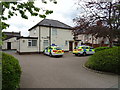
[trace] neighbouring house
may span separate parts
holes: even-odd
[[[65,50],[63,51],[72,51],[75,46],[75,45],[79,45],[82,43],[79,41],[74,41],[72,33],[72,27],[69,26],[57,20],[45,19],[44,19],[37,24],[28,30],[29,32],[29,36],[27,37],[17,37],[17,41],[15,42],[18,44],[14,45],[17,47],[17,51],[19,54],[26,53],[39,53],[43,52],[44,48],[45,48],[50,45],[54,44],[59,46],[63,49]],[[8,40],[10,40],[9,38]]]
[[[4,36],[5,36],[3,40],[2,50],[16,50],[17,48],[17,37],[20,37],[21,36],[21,32],[3,32]]]
[[[82,34],[80,34],[76,36],[76,40],[81,40],[81,44],[87,45],[95,47],[104,46],[108,46],[109,44],[109,40],[107,39],[100,38],[96,38],[90,34],[80,33]]]

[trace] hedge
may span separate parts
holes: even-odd
[[[19,88],[20,78],[21,74],[21,70],[18,60],[12,56],[8,54],[4,53],[2,53],[2,90],[16,90],[16,88]]]
[[[104,71],[109,72],[120,74],[119,70],[120,72],[120,56],[119,58],[120,54],[120,47],[115,47],[113,48],[107,49],[97,52],[89,58],[90,59],[86,62],[85,66],[92,69],[100,71]]]
[[[95,52],[97,52],[105,49],[109,49],[111,47],[97,47],[96,49],[95,47]]]

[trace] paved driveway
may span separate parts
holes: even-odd
[[[67,53],[61,58],[55,58],[43,55],[44,54],[37,55],[39,54],[29,55],[20,55],[16,54],[13,52],[7,52],[13,55],[17,58],[18,58],[23,71],[22,74],[20,86],[22,88],[105,88],[114,87],[114,85],[117,85],[118,81],[118,76],[113,74],[102,74],[91,71],[84,68],[83,69],[83,64],[86,62],[89,57],[90,56],[84,57],[77,57],[71,54],[72,53]]]

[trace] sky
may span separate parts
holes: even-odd
[[[76,0],[57,0],[57,4],[53,4],[52,2],[48,2],[48,4],[44,4],[39,1],[41,0],[37,0],[36,2],[35,0],[35,6],[46,9],[53,10],[53,13],[49,15],[45,18],[50,19],[58,20],[64,23],[73,27],[74,25],[73,20],[77,15],[80,12],[76,10],[78,9],[77,8],[75,4],[76,2]],[[6,21],[6,23],[10,24],[10,27],[3,31],[8,32],[18,32],[20,31],[22,36],[28,36],[29,34],[28,29],[29,29],[33,26],[40,22],[42,19],[37,16],[38,17],[33,16],[35,17],[29,15],[28,13],[29,18],[28,16],[29,20],[28,18],[27,20],[22,18],[18,15],[19,16],[14,16]]]

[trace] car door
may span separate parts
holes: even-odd
[[[52,54],[52,48],[50,46],[48,52],[49,52],[49,56],[51,52]]]
[[[83,48],[82,46],[83,52],[85,52],[87,54],[91,53],[89,51],[89,47],[88,46],[84,46]]]
[[[89,52],[89,54],[93,54],[94,52],[94,48],[92,47],[90,47]]]
[[[45,49],[45,54],[49,55],[48,51],[48,47],[46,48]]]

